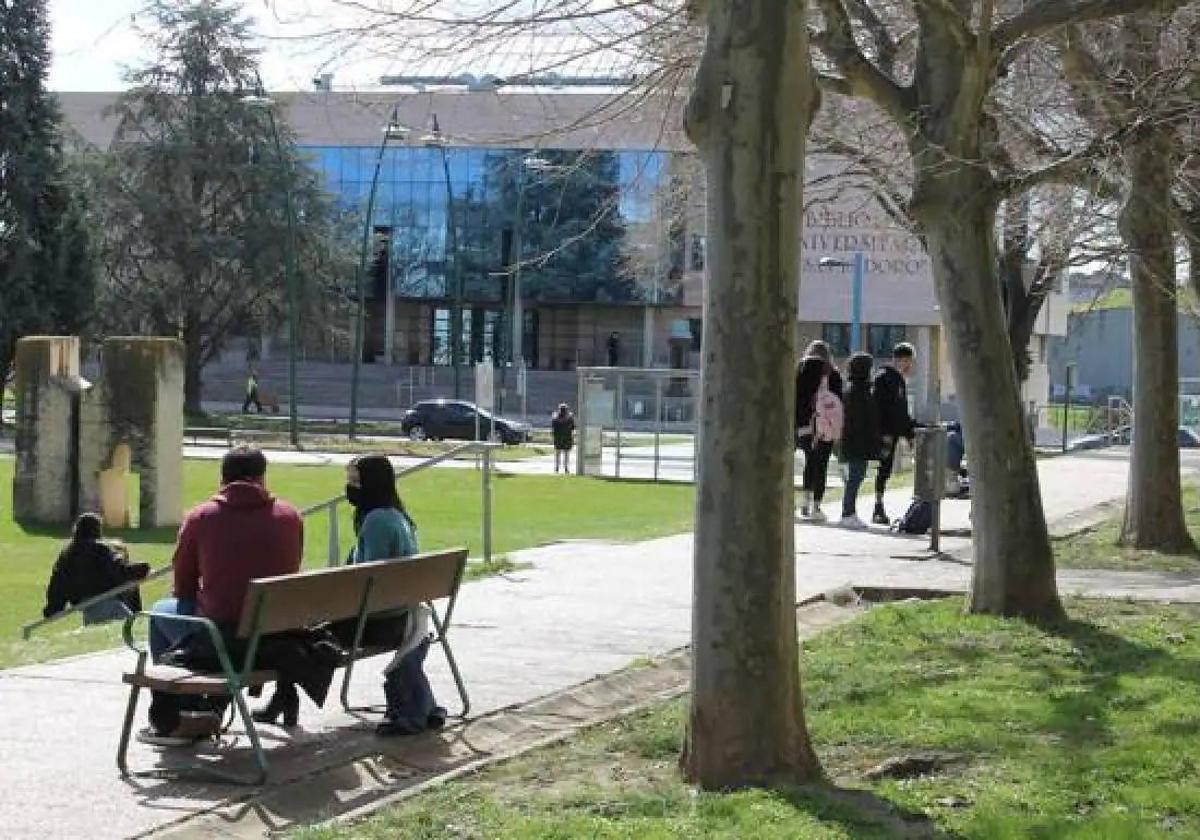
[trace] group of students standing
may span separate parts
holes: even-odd
[[[911,343],[896,344],[890,361],[875,372],[873,358],[869,353],[855,352],[846,363],[846,385],[827,344],[816,340],[809,345],[796,370],[795,443],[805,456],[800,515],[820,523],[827,519],[821,507],[826,490],[829,460],[836,449],[846,469],[846,484],[842,504],[841,525],[858,530],[868,526],[857,516],[857,496],[871,461],[878,462],[872,522],[889,526],[890,520],[884,505],[884,495],[893,469],[897,442],[902,438],[913,441],[916,426],[908,408],[907,381],[915,363],[915,351]]]

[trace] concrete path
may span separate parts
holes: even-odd
[[[692,536],[682,535],[640,544],[567,543],[516,553],[512,559],[533,565],[528,570],[467,585],[462,591],[452,638],[478,714],[526,701],[683,646],[689,641]],[[0,799],[0,834],[17,838],[121,838],[142,834],[215,806],[242,792],[223,786],[150,780],[122,781],[112,761],[125,697],[119,673],[131,663],[131,654],[117,651],[0,672],[0,768],[5,794]],[[970,566],[964,559],[928,560],[927,539],[907,539],[875,531],[858,533],[825,526],[798,525],[796,576],[801,598],[844,584],[963,590],[969,584]],[[306,702],[302,710],[302,732],[291,738],[269,729],[274,778],[287,781],[333,760],[344,761],[347,749],[373,750],[362,722],[335,709],[335,701],[319,711]],[[1040,465],[1047,512],[1052,521],[1068,518],[1123,495],[1127,463],[1117,452],[1047,460]],[[1063,592],[1200,601],[1200,577],[1146,573],[1066,572],[1059,576]],[[354,698],[359,703],[379,702],[381,660],[357,668]],[[440,654],[430,654],[430,672],[442,701],[452,703],[455,696]],[[148,768],[175,757],[137,745],[130,752],[134,767]],[[950,528],[969,524],[968,504],[951,502],[944,520]],[[962,551],[968,547],[964,537],[950,537],[943,548]],[[904,504],[905,490],[888,499],[895,510]],[[238,738],[234,758],[245,760],[244,737]],[[331,788],[328,797],[347,795]]]

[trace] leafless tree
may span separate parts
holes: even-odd
[[[1188,166],[1180,135],[1196,118],[1197,60],[1193,50],[1195,17],[1190,8],[1173,15],[1156,9],[1108,23],[1072,28],[1062,40],[1063,63],[1075,94],[1076,110],[1098,136],[1108,139],[1114,159],[1121,161],[1119,230],[1129,257],[1133,287],[1135,384],[1134,399],[1135,433],[1122,541],[1135,547],[1181,553],[1195,550],[1184,520],[1177,435],[1178,413],[1178,291],[1174,226],[1178,221],[1186,236],[1188,213],[1175,213],[1171,194],[1186,195]]]

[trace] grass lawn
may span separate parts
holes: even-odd
[[[958,599],[943,602],[892,604],[806,643],[803,658],[808,723],[831,785],[787,791],[700,795],[679,781],[676,765],[686,707],[680,700],[590,731],[563,745],[547,748],[441,787],[353,827],[300,831],[302,840],[347,840],[351,838],[649,838],[839,838],[936,837],[1136,840],[1200,836],[1200,787],[1196,783],[1200,726],[1200,608],[1074,601],[1067,605],[1074,620],[1040,628],[1018,621],[963,616]],[[905,780],[867,782],[864,771],[885,759],[924,751],[940,751],[949,762],[939,771]]]
[[[1060,568],[1089,568],[1134,571],[1156,570],[1163,571],[1200,573],[1200,555],[1171,555],[1125,548],[1117,544],[1121,526],[1121,515],[1119,513],[1100,525],[1077,535],[1055,539],[1056,564]],[[1183,502],[1186,521],[1194,537],[1200,540],[1200,488],[1186,485]]]
[[[493,475],[493,554],[497,561],[506,553],[557,540],[589,538],[632,541],[688,531],[692,525],[694,490],[689,486],[615,482],[562,476],[513,476]],[[72,618],[61,623],[70,627],[35,635],[28,643],[19,640],[20,626],[40,616],[48,575],[68,530],[64,528],[26,529],[12,521],[10,499],[13,459],[0,456],[0,549],[0,668],[108,647],[119,642],[118,627],[80,628]],[[429,550],[466,544],[475,556],[481,552],[481,496],[479,476],[474,470],[428,470],[400,482],[402,495],[418,525],[422,547]],[[345,479],[342,467],[305,467],[276,465],[268,471],[268,484],[275,493],[304,508],[340,493]],[[129,542],[132,557],[159,566],[169,562],[175,537],[174,529],[109,534]],[[184,501],[188,507],[208,497],[216,489],[219,465],[216,461],[186,460],[184,471]],[[312,567],[327,562],[328,518],[321,513],[306,523],[305,564]],[[348,506],[343,505],[340,524],[341,557],[349,550],[352,530]],[[166,580],[148,586],[143,598],[147,603],[166,590]],[[495,573],[511,569],[511,564],[499,563],[487,572]]]

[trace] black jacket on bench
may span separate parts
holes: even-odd
[[[261,638],[254,664],[254,670],[276,670],[280,681],[296,683],[318,707],[322,707],[328,695],[335,671],[345,660],[346,652],[331,633],[323,629],[291,630]],[[184,639],[181,644],[164,655],[162,663],[205,672],[220,672],[221,665],[207,633],[195,633]],[[247,640],[236,638],[231,630],[222,629],[225,643],[234,667],[241,669],[247,649]]]

